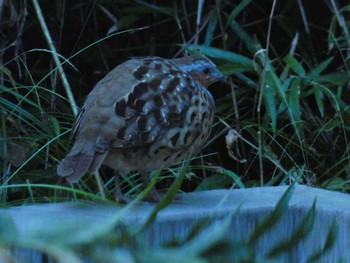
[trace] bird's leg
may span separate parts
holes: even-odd
[[[103,186],[103,182],[101,178],[98,169],[95,173],[94,171],[94,176],[96,180],[98,186],[99,192],[102,198],[105,198],[106,197],[105,194]]]
[[[156,187],[152,187],[152,188],[148,194],[148,195],[145,199],[152,202],[155,202],[160,200],[160,197],[158,191],[154,188]],[[142,177],[142,183],[144,188],[146,188],[150,182],[148,173],[141,171],[140,173]]]
[[[123,195],[120,184],[120,173],[115,171],[114,173],[115,181],[115,201],[118,203],[128,203],[131,201]]]

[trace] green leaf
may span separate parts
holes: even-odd
[[[82,261],[79,257],[76,252],[73,251],[73,249],[65,247],[61,247],[57,245],[54,245],[49,242],[44,242],[46,243],[32,241],[32,245],[30,242],[28,245],[29,248],[36,249],[43,252],[48,255],[52,256],[58,262],[83,263],[82,262]]]
[[[262,237],[264,233],[265,233],[275,225],[276,225],[282,216],[285,211],[287,210],[289,201],[292,195],[294,189],[294,185],[292,185],[288,187],[288,188],[282,196],[275,207],[273,211],[269,214],[256,226],[249,239],[249,244],[254,245],[257,241],[258,239]]]
[[[236,72],[235,77],[240,80],[247,85],[252,88],[257,89],[258,87],[258,85],[256,81],[255,81],[251,78],[241,73],[237,73]]]
[[[331,226],[327,234],[326,240],[324,246],[320,249],[312,254],[306,262],[320,262],[320,260],[324,254],[328,251],[333,248],[337,240],[338,232],[338,226],[335,218],[332,222]]]
[[[291,84],[288,95],[288,104],[291,117],[291,123],[296,131],[302,132],[301,126],[302,122],[301,121],[300,100],[300,82],[301,82],[299,78],[294,78]]]
[[[213,189],[217,189],[224,188],[233,184],[233,181],[240,188],[245,188],[245,187],[240,178],[237,174],[232,171],[226,169],[221,173],[210,176],[206,178],[196,187],[196,191],[208,190]]]
[[[227,231],[232,219],[231,216],[227,216],[225,219],[219,220],[213,223],[193,237],[184,244],[181,249],[186,253],[183,254],[199,254],[203,253],[211,248],[224,239]]]
[[[16,228],[12,219],[9,215],[4,214],[0,214],[0,244],[10,245],[13,242],[17,239],[17,232]]]
[[[229,64],[225,64],[221,65],[218,67],[220,71],[221,72],[226,76],[234,74],[236,75],[240,73],[248,71],[247,70],[247,68],[245,68],[240,65],[236,64],[231,64],[231,63]],[[256,82],[252,81],[251,81],[255,86],[256,84]]]
[[[341,71],[343,72],[335,72],[323,75],[316,78],[317,81],[321,83],[325,82],[334,84],[335,85],[347,85],[350,80],[350,73],[346,71]]]
[[[228,17],[227,20],[228,23],[231,23],[237,16],[239,14],[253,1],[251,0],[244,0],[240,2],[232,11]]]
[[[342,126],[342,122],[341,119],[337,118],[332,118],[334,119],[331,119],[315,130],[317,133],[321,133],[325,132],[325,133],[335,130],[333,129],[337,129]]]
[[[183,181],[185,177],[188,166],[190,160],[188,158],[184,163],[181,170],[179,174],[174,181],[160,201],[159,200],[156,206],[151,212],[144,224],[143,223],[142,229],[146,228],[146,227],[154,221],[159,211],[160,211],[166,207],[170,204],[180,188]],[[144,192],[146,192],[150,190],[148,188],[154,186],[155,182],[154,183],[153,177],[151,183],[151,184],[146,188]]]
[[[321,63],[315,68],[311,71],[310,75],[314,77],[319,76],[329,65],[332,62],[333,58],[334,57],[331,57]]]
[[[264,96],[265,106],[268,114],[267,114],[269,119],[271,123],[271,128],[273,132],[276,132],[277,122],[277,120],[276,103],[273,89],[269,85],[265,85],[267,86],[264,89]]]
[[[219,189],[224,188],[231,184],[232,184],[232,179],[229,177],[222,174],[215,174],[217,175],[213,175],[206,178],[196,187],[196,191],[210,190],[215,189]]]
[[[257,41],[257,40],[251,37],[241,25],[234,20],[233,19],[230,23],[230,26],[234,33],[236,35],[241,39],[246,46],[250,52],[250,53],[255,54],[259,49],[260,45]]]
[[[50,116],[52,115],[48,116],[49,119],[51,123],[52,127],[53,130],[56,136],[59,136],[61,132],[60,125],[60,124],[55,116]]]
[[[263,95],[265,103],[265,105],[268,117],[271,123],[271,128],[273,132],[276,132],[277,121],[276,96],[275,97],[276,91],[280,88],[275,86],[275,82],[273,81],[274,77],[274,73],[270,72],[272,71],[267,71],[266,74],[266,83],[263,90]]]
[[[323,101],[324,95],[321,89],[319,84],[317,83],[315,83],[312,88],[312,92],[313,92],[317,107],[318,111],[319,111],[322,118],[324,117],[324,106]]]
[[[287,65],[291,67],[295,73],[296,73],[300,76],[302,76],[302,77],[306,75],[305,69],[303,67],[292,55],[287,55],[284,59]]]
[[[288,78],[281,84],[281,88],[283,92],[283,94],[287,94],[285,93],[290,89],[291,83],[292,82],[294,78]],[[287,107],[287,103],[280,103],[278,106],[278,111],[277,109],[278,114],[283,112]]]
[[[213,39],[214,33],[215,35],[215,31],[217,24],[218,20],[217,19],[217,15],[215,12],[210,19],[208,25],[207,24],[207,29],[205,37],[204,45],[209,47]]]
[[[333,16],[331,21],[330,24],[328,32],[328,39],[327,37],[328,43],[328,50],[330,50],[334,48],[335,47],[336,37],[336,30],[338,23],[337,16]]]
[[[322,89],[322,92],[328,97],[331,102],[334,109],[338,112],[339,112],[342,107],[342,101],[338,98],[337,97],[328,87],[321,85],[319,85],[320,89]]]
[[[293,229],[292,236],[287,239],[283,241],[279,241],[277,245],[275,247],[271,248],[269,252],[268,251],[268,256],[273,257],[278,255],[282,253],[290,251],[295,247],[310,234],[314,225],[316,212],[316,201],[315,199],[312,206],[305,216],[304,216],[299,224],[296,229]]]
[[[230,170],[225,169],[224,172],[227,175],[231,177],[238,186],[240,188],[245,188],[245,187],[242,181],[241,182],[241,177],[232,171]]]
[[[253,64],[252,60],[246,57],[233,52],[227,51],[221,49],[199,45],[190,45],[185,48],[192,54],[197,55],[205,55],[212,58],[221,59],[236,65],[245,71],[254,70]]]
[[[344,186],[348,184],[348,180],[344,180],[343,178],[337,177],[333,177],[326,180],[322,183],[322,188],[328,189],[331,190],[341,190],[345,187]]]

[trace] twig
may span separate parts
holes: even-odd
[[[65,74],[61,63],[59,58],[55,47],[49,31],[37,0],[32,0],[38,19],[44,34],[44,36],[48,44],[49,48],[52,52],[52,55],[57,68],[68,98],[72,111],[75,117],[77,114],[77,106],[71,89],[68,81]]]
[[[331,0],[332,7],[335,15],[339,24],[339,25],[342,29],[344,33],[345,37],[348,41],[348,46],[350,46],[350,41],[349,39],[350,35],[347,24],[346,19],[345,21],[344,16],[340,15],[340,13],[336,3],[334,0]],[[349,55],[349,50],[348,53]]]
[[[201,22],[201,18],[204,2],[204,0],[199,0],[198,3],[197,13],[196,26],[196,32],[194,42],[196,44],[198,44],[199,31]]]
[[[261,109],[263,93],[264,89],[267,64],[269,52],[270,39],[271,35],[272,19],[273,17],[276,4],[277,0],[274,0],[272,6],[270,15],[269,20],[267,36],[265,54],[262,76],[261,81],[259,100],[257,109],[258,117],[259,128],[258,135],[259,151],[258,149],[259,159],[260,179],[260,183],[262,187],[264,182],[263,167],[262,139],[261,136],[262,132],[261,125]]]

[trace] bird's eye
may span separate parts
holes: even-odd
[[[205,68],[207,69],[204,69],[203,73],[206,75],[210,74],[211,72],[209,68]]]

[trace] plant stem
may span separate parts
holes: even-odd
[[[77,114],[77,106],[71,89],[68,81],[65,74],[61,63],[59,58],[55,47],[49,31],[37,0],[32,0],[37,16],[46,40],[48,44],[49,48],[52,52],[53,58],[56,65],[61,79],[67,95],[72,111],[75,117]]]

